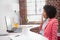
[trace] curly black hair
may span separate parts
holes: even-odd
[[[43,8],[45,11],[49,19],[50,18],[54,18],[56,16],[57,12],[56,8],[54,6],[50,5],[45,5]]]

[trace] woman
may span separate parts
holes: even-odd
[[[57,12],[55,7],[50,5],[45,5],[43,9],[44,9],[43,12],[43,16],[45,19],[45,21],[43,22],[39,28],[40,29],[39,33],[44,36],[48,38],[50,40],[57,40],[57,36],[58,24],[58,20],[56,19],[55,18]]]

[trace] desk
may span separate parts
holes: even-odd
[[[23,29],[21,33],[9,33],[8,36],[5,36],[8,39],[9,38],[10,40],[49,40],[46,38],[42,36],[39,34],[30,31],[30,28],[32,28],[32,27],[30,27],[30,25],[26,25],[29,26],[29,27],[23,27]],[[4,35],[0,40],[3,40]],[[23,25],[20,25],[23,26]],[[25,26],[25,25],[24,26]],[[5,39],[4,40],[5,40]]]

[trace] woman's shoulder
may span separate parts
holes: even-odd
[[[59,21],[55,18],[51,18],[53,19],[50,19],[50,21],[54,22],[55,21]]]
[[[54,23],[58,23],[58,20],[55,18],[53,18],[49,20],[51,21],[49,22]]]

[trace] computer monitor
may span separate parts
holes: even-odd
[[[8,32],[13,32],[12,27],[12,25],[11,18],[7,16],[5,16],[5,18],[6,28]]]

